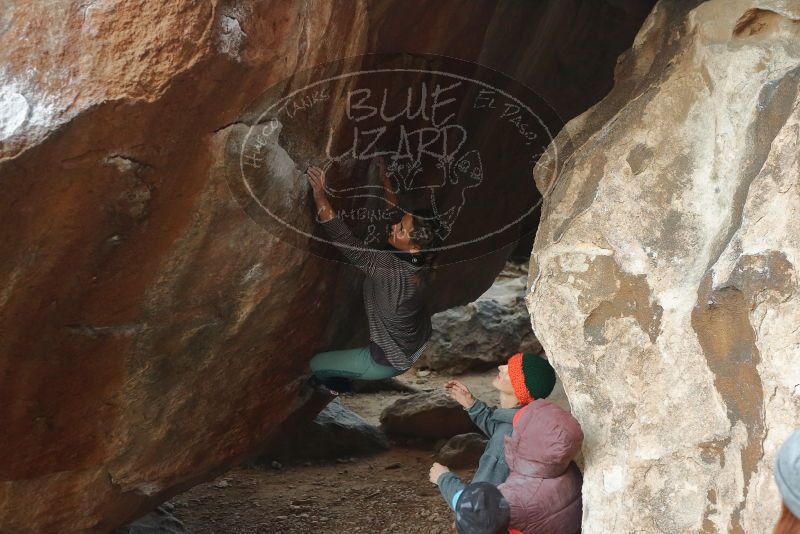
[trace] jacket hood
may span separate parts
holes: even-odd
[[[555,478],[563,475],[572,460],[580,451],[584,436],[578,421],[569,413],[550,401],[537,398],[521,410],[511,436],[505,436],[505,449],[506,459],[511,472],[521,475],[542,478]]]

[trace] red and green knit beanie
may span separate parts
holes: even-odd
[[[553,390],[556,380],[556,373],[545,357],[532,353],[517,353],[508,360],[508,373],[516,396],[522,405],[526,405],[533,400],[547,397]]]

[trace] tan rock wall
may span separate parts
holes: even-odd
[[[631,50],[618,63],[613,91],[593,108],[569,123],[535,171],[537,185],[547,196],[531,262],[527,302],[535,332],[562,378],[572,407],[585,432],[584,531],[593,532],[769,532],[778,516],[779,500],[772,478],[772,464],[777,447],[800,422],[800,282],[797,275],[800,250],[800,3],[771,1],[711,1],[703,3],[660,2],[645,22]]]

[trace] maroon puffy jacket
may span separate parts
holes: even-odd
[[[548,400],[539,399],[533,401],[517,414],[513,434],[505,438],[505,453],[510,472],[509,478],[498,487],[510,505],[511,517],[510,527],[521,531],[525,534],[575,534],[581,532],[582,502],[581,495],[582,475],[572,459],[579,453],[583,439],[583,433],[577,420],[570,414]]]

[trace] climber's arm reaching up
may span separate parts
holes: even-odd
[[[314,200],[317,208],[318,218],[333,243],[351,263],[370,276],[374,275],[377,268],[388,259],[378,251],[372,249],[355,237],[345,223],[336,216],[325,191],[325,173],[322,169],[312,166],[306,172],[313,191]]]

